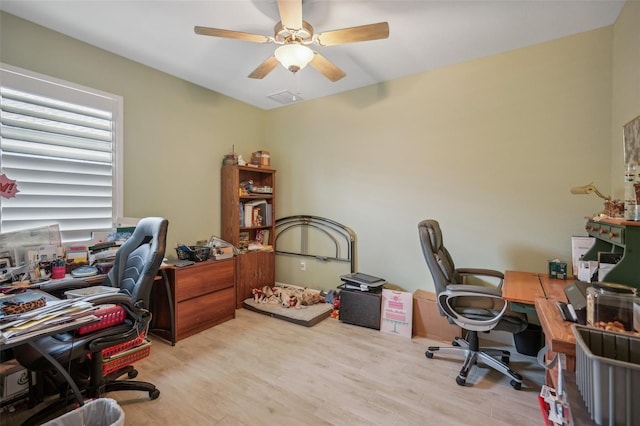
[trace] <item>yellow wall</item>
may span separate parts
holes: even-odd
[[[640,115],[640,1],[628,1],[620,15],[614,27],[613,50],[612,118],[611,147],[611,178],[612,192],[616,198],[623,199],[624,193],[623,175],[624,169],[623,141],[622,132],[623,125]]]
[[[68,37],[3,12],[0,16],[0,61],[15,66],[119,95],[124,96],[124,135],[125,141],[124,164],[124,215],[130,217],[157,215],[169,218],[168,255],[175,256],[174,246],[178,241],[189,244],[220,233],[220,168],[224,154],[230,152],[234,144],[250,150],[260,149],[263,141],[265,113],[256,108]]]
[[[219,165],[233,144],[244,157],[257,149],[270,149],[278,185],[277,217],[302,213],[329,217],[353,228],[358,236],[358,270],[380,276],[408,291],[432,286],[417,240],[417,223],[426,217],[441,220],[446,242],[459,265],[545,271],[548,258],[570,259],[570,235],[583,234],[584,216],[603,208],[598,197],[570,195],[569,187],[594,182],[603,192],[621,196],[622,163],[621,125],[640,113],[638,45],[640,4],[628,1],[616,25],[537,45],[275,110],[263,111],[8,15],[0,15],[0,61],[124,96],[125,102],[125,216],[163,215],[170,219],[169,248],[179,241],[190,242],[219,232]],[[307,276],[321,274],[314,261],[307,261]],[[325,279],[327,288],[337,285],[335,275]],[[277,277],[286,282],[287,272],[280,270]]]
[[[584,233],[584,216],[603,208],[597,197],[571,196],[569,187],[594,182],[605,189],[609,183],[611,110],[612,28],[607,28],[476,60],[310,102],[267,112],[267,139],[274,166],[278,169],[279,215],[307,213],[330,217],[353,228],[358,236],[358,270],[383,277],[407,291],[433,286],[419,247],[417,225],[420,220],[433,217],[441,222],[447,245],[459,266],[546,271],[548,258],[570,259],[570,236]]]

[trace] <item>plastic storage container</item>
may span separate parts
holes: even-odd
[[[600,282],[601,283],[592,283],[587,290],[587,325],[611,331],[634,331],[634,305],[640,304],[640,298],[636,297],[636,289],[632,287],[616,284]]]
[[[640,337],[625,333],[612,332],[595,328],[582,326],[577,324],[572,326],[576,339],[576,384],[593,421],[598,425],[635,425],[640,424],[640,358]]]

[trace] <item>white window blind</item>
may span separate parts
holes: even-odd
[[[112,228],[116,217],[121,216],[121,188],[120,169],[122,146],[122,97],[112,95],[2,65],[0,83],[0,172],[17,183],[19,191],[14,198],[0,198],[0,234],[54,224],[59,224],[63,242],[87,240],[93,231],[104,231]]]

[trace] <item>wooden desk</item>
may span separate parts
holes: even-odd
[[[533,305],[537,297],[545,297],[545,295],[540,278],[541,274],[529,272],[517,271],[506,271],[503,282],[502,293],[503,298],[513,303],[520,303],[528,305]]]
[[[520,271],[506,271],[502,289],[502,294],[505,299],[513,303],[520,303],[528,305],[534,305],[537,298],[552,299],[566,301],[566,297],[564,293],[564,287],[574,281],[570,280],[562,280],[550,278],[547,274],[536,273]]]
[[[545,336],[545,343],[548,347],[547,358],[551,359],[558,353],[565,354],[566,364],[565,369],[571,372],[575,370],[575,338],[571,329],[571,323],[563,320],[556,305],[556,301],[567,301],[563,288],[574,280],[561,280],[549,278],[547,274],[516,271],[506,271],[503,286],[503,297],[512,303],[519,303],[534,306]],[[546,383],[556,388],[557,370],[547,370],[546,377]]]
[[[576,365],[576,340],[571,329],[571,323],[563,320],[556,305],[556,299],[548,299],[538,298],[535,302],[535,306],[545,337],[545,343],[548,348],[546,359],[552,359],[557,354],[561,353],[565,355],[565,365],[564,369],[569,372],[574,372]],[[557,389],[557,367],[546,371],[546,383],[551,386]]]

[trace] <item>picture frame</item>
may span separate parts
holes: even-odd
[[[629,164],[633,163],[640,164],[640,115],[623,126],[624,157],[625,164]]]

